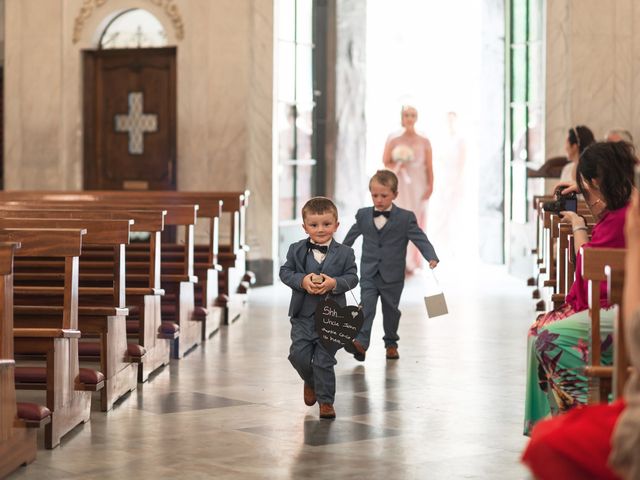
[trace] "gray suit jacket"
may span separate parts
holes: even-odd
[[[412,240],[426,260],[438,260],[435,250],[424,232],[419,228],[415,214],[411,211],[400,208],[394,204],[387,222],[383,228],[378,231],[373,220],[373,207],[361,208],[356,215],[356,222],[351,228],[343,241],[344,245],[352,246],[359,235],[363,235],[363,240],[361,264],[361,278],[371,279],[379,272],[383,280],[388,283],[404,281],[405,272],[407,243]]]
[[[292,317],[297,316],[304,307],[305,312],[314,311],[316,306],[325,296],[308,294],[302,287],[302,280],[310,271],[306,272],[306,257],[313,254],[307,250],[306,238],[292,244],[289,248],[285,263],[281,266],[279,276],[282,281],[293,290],[288,314]],[[345,307],[346,303],[345,293],[358,285],[357,269],[354,253],[352,249],[333,240],[330,245],[325,258],[320,267],[320,272],[325,274],[335,279],[337,284],[330,297],[340,305]]]

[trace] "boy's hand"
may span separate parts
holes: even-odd
[[[430,260],[429,263],[429,268],[432,269],[436,268],[439,262],[436,260]]]
[[[311,277],[316,274],[314,274],[310,273],[303,278],[301,287],[310,294],[315,295],[319,294],[318,291],[318,287],[322,285],[323,284],[316,284],[311,281]]]
[[[316,285],[317,287],[316,294],[323,295],[333,290],[337,286],[337,282],[334,278],[330,277],[325,274],[321,274],[323,278],[323,282]]]

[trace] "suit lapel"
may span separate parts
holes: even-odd
[[[378,229],[375,223],[373,214],[374,210],[374,207],[370,207],[368,213],[367,212],[368,217],[367,222],[368,227],[376,234],[380,234],[381,230]]]
[[[338,243],[334,240],[332,240],[324,260],[321,266],[321,272],[328,274],[329,268],[331,264],[335,261],[337,254],[338,247]]]
[[[303,270],[303,272],[306,267],[306,260],[307,248],[306,241],[302,242],[297,252],[296,251],[296,256]]]
[[[374,209],[373,207],[369,207],[367,213],[367,217],[366,222],[367,226],[375,231],[377,231],[375,224],[373,215]]]

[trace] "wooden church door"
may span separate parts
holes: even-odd
[[[140,48],[135,49],[110,49],[84,52],[84,189],[176,190],[176,48]]]

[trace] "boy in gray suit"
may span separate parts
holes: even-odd
[[[434,249],[424,232],[419,228],[415,214],[410,211],[394,206],[393,201],[398,195],[398,179],[391,170],[380,170],[370,179],[369,188],[374,206],[360,209],[356,215],[356,222],[351,228],[343,241],[344,245],[352,246],[359,235],[363,236],[361,267],[361,301],[363,306],[364,322],[361,330],[350,348],[344,349],[354,354],[356,360],[363,361],[370,342],[370,336],[379,296],[382,302],[384,338],[387,359],[398,359],[398,327],[401,314],[398,307],[404,283],[407,243],[411,240],[429,263],[430,268],[435,268],[439,261]]]
[[[328,352],[321,343],[315,329],[314,314],[317,306],[327,295],[341,306],[346,306],[345,293],[358,285],[357,269],[353,249],[336,242],[333,237],[339,225],[337,208],[330,199],[322,197],[316,197],[309,200],[302,209],[303,227],[309,237],[294,243],[289,247],[285,263],[280,267],[280,279],[293,290],[289,310],[292,343],[290,349],[289,360],[304,381],[303,399],[306,405],[313,406],[317,398],[320,408],[320,418],[335,418],[335,411],[333,407],[335,392],[335,353]]]

